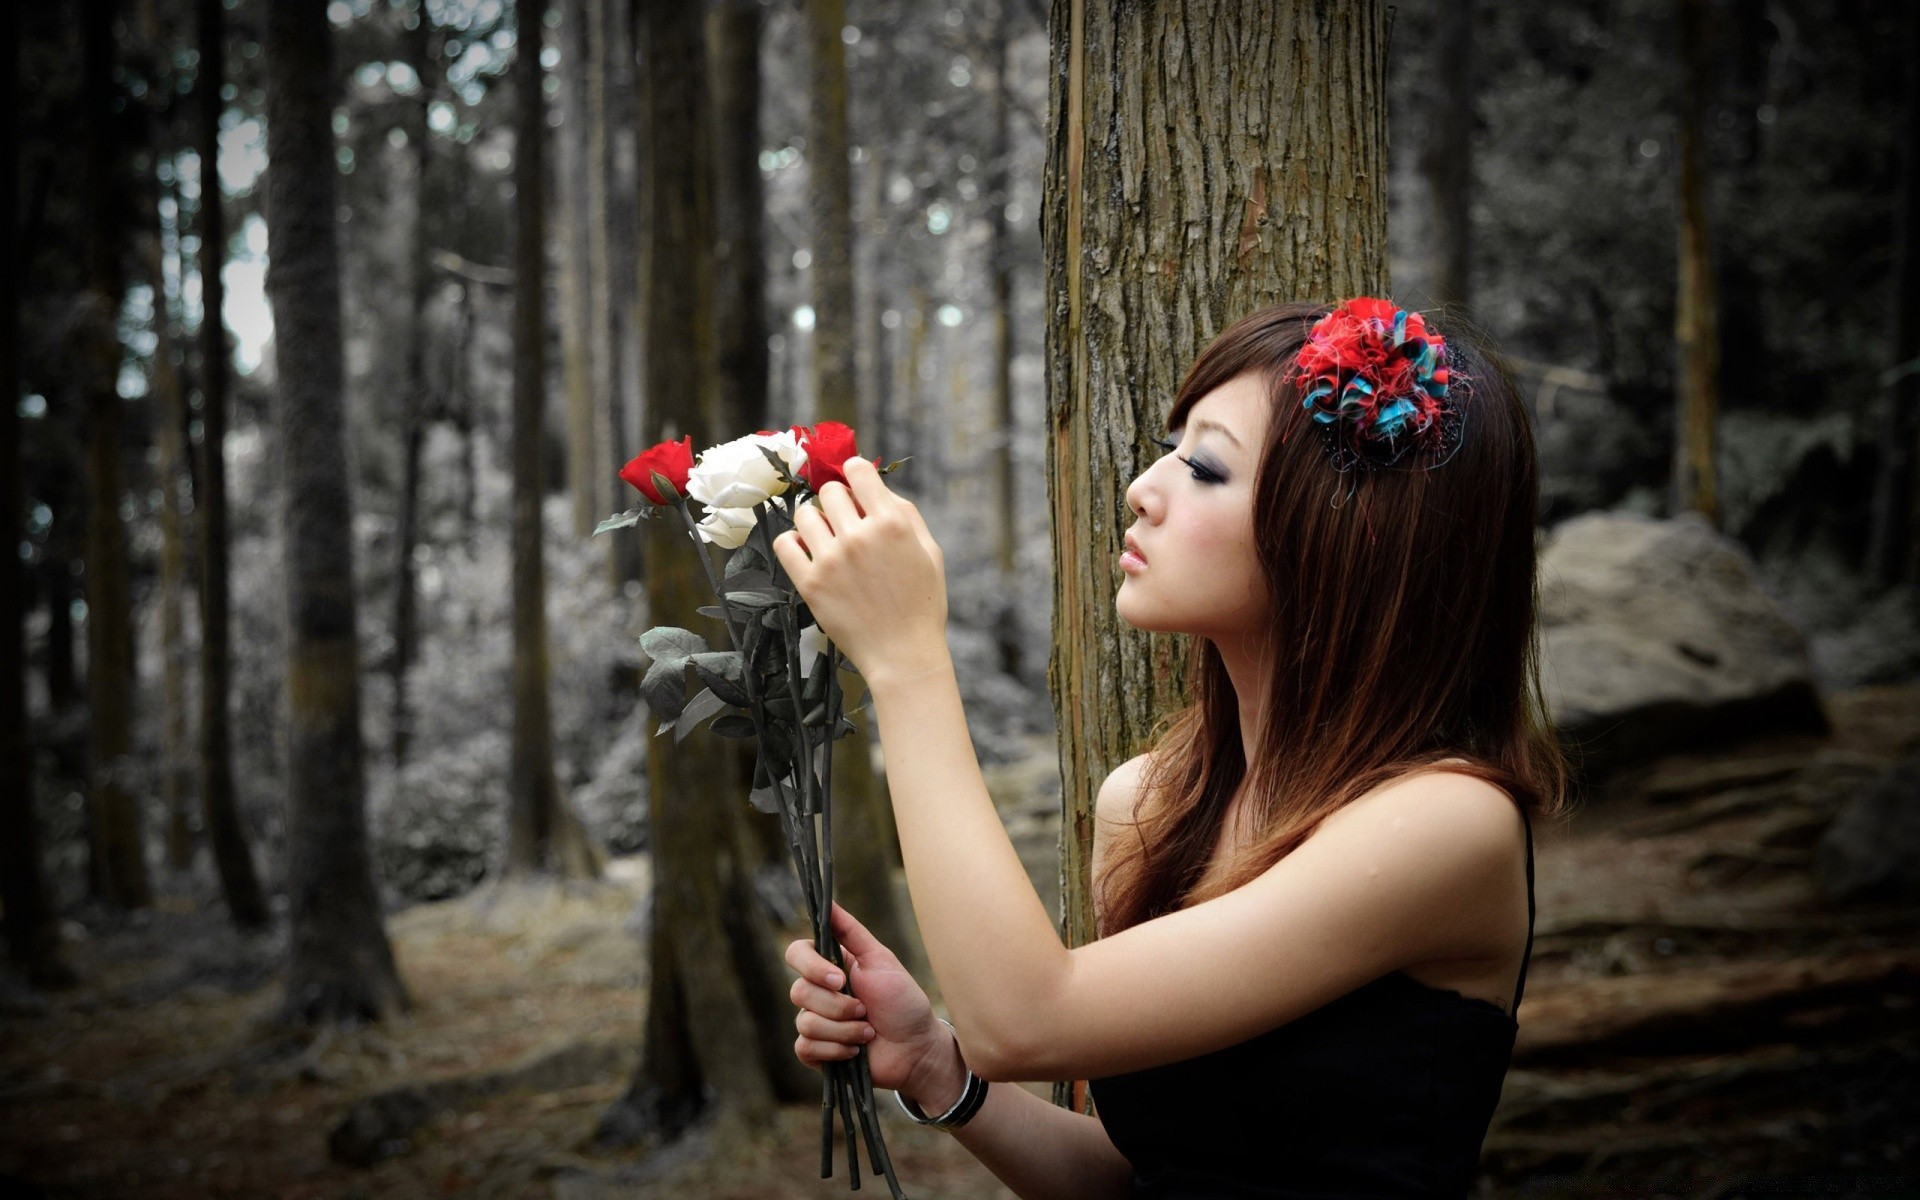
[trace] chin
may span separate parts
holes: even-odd
[[[1155,620],[1151,613],[1141,612],[1137,603],[1130,603],[1124,584],[1115,598],[1115,612],[1120,621],[1141,632],[1156,633],[1178,633],[1186,630],[1161,620]]]

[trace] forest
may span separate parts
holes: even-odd
[[[825,1196],[849,1189],[845,1163],[819,1178],[820,1077],[795,1059],[784,946],[809,928],[781,829],[746,802],[756,771],[743,743],[655,737],[639,637],[707,596],[677,531],[593,535],[637,499],[619,469],[654,443],[842,421],[924,515],[945,553],[952,651],[974,746],[1009,835],[1068,947],[1094,937],[1088,871],[1094,790],[1184,695],[1185,639],[1126,628],[1112,612],[1128,482],[1150,463],[1188,363],[1230,321],[1263,303],[1379,294],[1491,337],[1526,399],[1538,461],[1542,678],[1579,791],[1572,816],[1539,834],[1539,921],[1512,1068],[1484,1148],[1478,1195],[1896,1195],[1920,1181],[1920,73],[1920,12],[1877,0],[1151,0],[82,0],[7,7],[0,515],[12,546],[0,615],[0,1192],[29,1196]],[[872,720],[856,710],[832,771],[838,897],[938,994],[918,938]],[[893,1164],[912,1195],[1012,1197],[954,1138],[910,1124],[887,1102]],[[1019,1085],[1089,1113],[1085,1080]]]

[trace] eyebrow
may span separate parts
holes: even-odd
[[[1244,448],[1234,434],[1223,425],[1204,418],[1197,418],[1192,423],[1197,430],[1214,430],[1219,432],[1237,447]]]

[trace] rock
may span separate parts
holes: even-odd
[[[1606,378],[1568,366],[1512,359],[1513,377],[1533,409],[1542,519],[1549,524],[1571,514],[1620,505],[1637,483],[1663,470],[1668,446],[1658,430],[1609,393]]]
[[[1899,901],[1920,898],[1920,754],[1895,765],[1845,806],[1820,839],[1814,856],[1814,874],[1824,893],[1838,901],[1885,900]]]
[[[1612,512],[1585,514],[1555,527],[1541,552],[1542,681],[1547,704],[1582,773],[1592,779],[1675,750],[1771,731],[1826,732],[1829,727],[1815,687],[1806,637],[1758,582],[1752,560],[1737,543],[1717,533],[1701,515],[1689,512],[1666,520]]]

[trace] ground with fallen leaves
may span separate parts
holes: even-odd
[[[268,1035],[265,1021],[279,998],[277,939],[237,939],[208,898],[178,886],[148,915],[78,914],[70,957],[84,982],[66,993],[34,994],[11,982],[0,994],[0,1197],[535,1197],[580,1200],[603,1196],[829,1197],[848,1191],[842,1144],[833,1180],[818,1179],[818,1106],[792,1105],[755,1137],[718,1146],[708,1133],[651,1155],[591,1148],[599,1114],[622,1092],[637,1053],[646,973],[634,922],[648,873],[641,856],[592,886],[490,888],[394,914],[389,932],[416,1006],[407,1019],[294,1047]],[[1824,903],[1806,863],[1819,831],[1860,782],[1920,746],[1920,687],[1883,687],[1829,697],[1833,737],[1778,739],[1666,759],[1590,795],[1566,825],[1536,830],[1539,917],[1515,1061],[1487,1144],[1479,1195],[1920,1195],[1920,1020],[1920,909]],[[581,1045],[605,1048],[605,1070],[559,1090],[511,1090],[453,1107],[414,1133],[406,1151],[366,1169],[333,1162],[326,1136],[356,1099],[404,1084],[483,1075]],[[881,1114],[897,1173],[916,1199],[1012,1196],[950,1137],[914,1127],[888,1103]],[[1051,876],[1050,805],[1002,782],[994,791],[1036,876]],[[884,1185],[863,1176],[863,1194],[885,1195]]]

